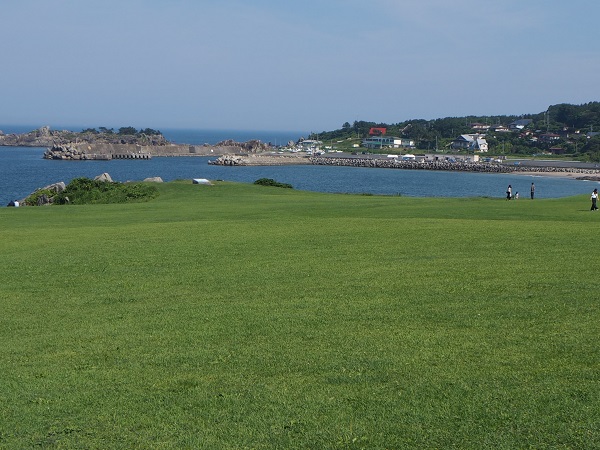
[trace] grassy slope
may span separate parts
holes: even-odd
[[[247,185],[223,184],[210,187],[171,183],[161,186],[161,198],[142,204],[0,209],[0,250],[4,267],[0,275],[0,448],[43,446],[99,448],[121,447],[198,448],[400,448],[404,447],[509,448],[597,448],[600,444],[600,410],[597,282],[598,266],[594,233],[599,216],[588,211],[587,198],[506,202],[493,199],[425,199],[318,194]]]

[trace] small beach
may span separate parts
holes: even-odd
[[[516,175],[524,176],[543,177],[565,178],[569,179],[580,180],[595,181],[600,182],[600,171],[583,170],[578,172],[570,171],[518,171],[512,172]]]

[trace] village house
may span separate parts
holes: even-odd
[[[465,134],[460,136],[451,142],[450,147],[453,149],[459,149],[482,152],[488,152],[488,144],[485,138],[485,135],[477,134]]]
[[[472,122],[471,127],[473,130],[482,131],[487,131],[490,129],[490,125],[479,123],[473,123]]]
[[[387,132],[387,128],[381,127],[372,127],[371,129],[370,127],[369,134],[371,136],[384,136]]]
[[[415,141],[412,139],[403,137],[383,136],[371,136],[371,137],[363,139],[362,144],[363,147],[371,149],[392,148],[415,148]]]
[[[522,130],[533,122],[533,120],[531,119],[519,119],[509,124],[508,128],[512,131],[518,131]]]
[[[560,135],[559,135],[555,133],[545,133],[538,136],[538,141],[542,143],[552,143],[560,140]]]
[[[303,151],[318,151],[323,143],[322,141],[306,139],[300,142],[300,145]]]

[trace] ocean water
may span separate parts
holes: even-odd
[[[262,131],[240,130],[208,130],[200,129],[196,130],[192,129],[160,129],[167,140],[177,143],[186,144],[193,144],[200,145],[205,143],[210,144],[215,144],[224,140],[231,139],[237,142],[246,142],[252,140],[257,140],[277,146],[285,146],[291,141],[296,142],[302,137],[307,138],[309,133],[303,133],[299,131]]]
[[[5,206],[12,200],[24,198],[36,189],[61,181],[67,183],[75,177],[94,177],[107,171],[115,181],[141,180],[145,178],[159,176],[165,181],[181,179],[203,178],[251,183],[260,178],[272,178],[280,182],[289,183],[296,189],[320,192],[410,196],[417,197],[504,197],[507,185],[511,184],[514,192],[520,192],[521,198],[527,199],[531,182],[536,184],[536,198],[557,198],[589,193],[600,183],[562,178],[505,174],[491,174],[433,171],[303,165],[232,167],[208,165],[209,157],[178,157],[164,158],[156,157],[149,160],[63,161],[46,160],[42,158],[45,148],[12,147],[0,147],[0,206]]]
[[[381,195],[397,195],[421,197],[504,197],[507,185],[511,183],[514,192],[520,192],[521,198],[528,198],[531,181],[536,183],[536,198],[556,198],[590,193],[599,183],[552,177],[536,177],[506,174],[492,174],[390,169],[322,166],[295,166],[229,167],[208,165],[208,157],[153,158],[149,160],[75,161],[55,161],[42,159],[45,148],[11,147],[0,147],[0,206],[6,206],[11,200],[22,199],[38,188],[60,181],[67,183],[74,178],[83,176],[92,178],[107,171],[115,181],[141,180],[145,178],[159,176],[165,181],[177,179],[206,178],[250,183],[260,178],[272,178],[278,181],[291,184],[295,189],[334,193],[355,193]],[[205,143],[212,144],[229,139],[241,142],[256,139],[278,145],[297,140],[308,135],[299,131],[268,131],[181,129],[159,129],[172,142],[201,145]],[[21,133],[30,131],[41,126],[0,126],[0,130],[6,133]],[[59,130],[65,129],[77,131],[88,127],[62,126],[50,127]]]

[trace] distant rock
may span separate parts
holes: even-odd
[[[139,145],[166,146],[171,144],[162,134],[147,134],[140,132],[133,134],[121,134],[113,132],[99,132],[96,130],[86,130],[79,132],[64,130],[58,131],[46,126],[40,128],[26,133],[15,133],[7,134],[0,132],[0,146],[48,147],[57,146],[62,146],[70,144],[124,144]]]
[[[163,181],[164,180],[160,177],[148,177],[150,178],[146,178],[142,181],[147,182],[153,182],[162,183]]]
[[[47,194],[43,194],[37,197],[36,207],[37,206],[41,206],[48,205],[52,203],[53,198],[46,195]]]
[[[216,147],[224,147],[239,148],[240,151],[248,153],[254,153],[266,151],[271,149],[271,145],[266,144],[259,140],[252,140],[245,142],[241,143],[233,140],[226,140],[220,142],[216,144]]]

